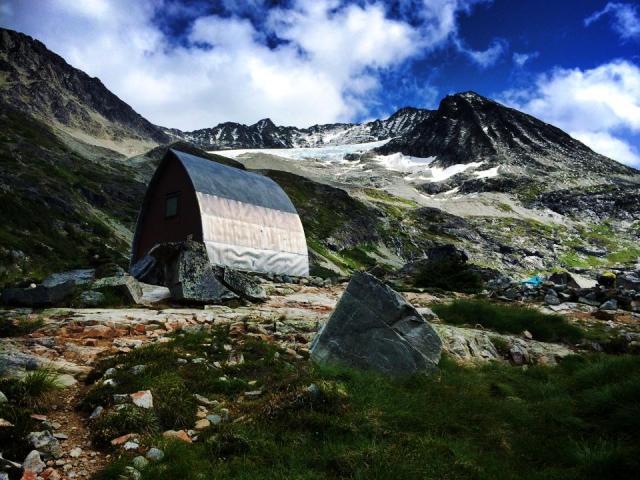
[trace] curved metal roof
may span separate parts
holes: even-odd
[[[255,173],[231,167],[183,152],[171,149],[169,150],[179,159],[191,179],[196,191],[204,194],[213,195],[245,203],[290,213],[297,214],[294,205],[278,184],[269,178]]]

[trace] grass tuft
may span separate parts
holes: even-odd
[[[474,325],[478,324],[501,333],[519,334],[526,330],[530,332],[534,339],[542,341],[558,341],[570,343],[575,343],[585,337],[585,333],[578,327],[570,323],[560,315],[549,315],[528,307],[511,305],[503,305],[484,300],[456,300],[449,304],[439,304],[432,307],[435,313],[446,323],[457,325]]]

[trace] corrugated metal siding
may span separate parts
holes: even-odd
[[[191,178],[196,191],[199,192],[235,200],[245,203],[296,214],[298,214],[293,204],[278,184],[269,178],[255,173],[244,171],[179,151],[171,150],[181,161]]]
[[[194,185],[200,209],[203,238],[210,261],[214,264],[227,266],[242,270],[303,276],[308,275],[309,269],[306,241],[302,224],[293,204],[279,185],[267,177],[229,167],[185,153],[171,150],[184,166]]]

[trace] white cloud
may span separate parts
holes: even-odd
[[[506,91],[503,95],[503,101],[561,128],[582,141],[596,151],[622,162],[640,166],[640,152],[625,138],[640,133],[640,67],[627,61],[617,60],[588,70],[574,69],[555,69],[551,73],[539,76],[531,89]]]
[[[107,0],[76,1],[72,0],[15,0],[2,20],[3,24],[34,36],[75,66],[101,79],[108,88],[154,123],[185,129],[200,128],[231,120],[251,123],[268,116],[277,123],[303,126],[322,122],[345,121],[366,113],[380,88],[379,74],[418,55],[424,55],[458,37],[457,18],[460,13],[468,13],[477,0],[401,0],[401,8],[415,7],[410,19],[391,19],[383,2],[369,2],[347,5],[335,0],[297,0],[289,7],[266,11],[259,0],[252,0],[251,4],[265,14],[268,31],[257,31],[251,20],[241,17],[245,9],[235,6],[225,17],[212,15],[194,20],[186,43],[172,42],[156,22],[158,16],[176,10],[176,4],[170,0],[141,0],[134,2]],[[487,64],[495,55],[495,44],[487,50],[468,55],[476,61]],[[270,49],[265,43],[265,33],[277,36],[283,42]],[[198,17],[195,7],[188,12],[191,18]]]
[[[537,58],[539,56],[539,52],[535,52],[523,53],[514,52],[512,56],[513,61],[518,67],[522,67],[528,62],[533,59]]]
[[[640,167],[640,152],[628,143],[614,136],[607,132],[601,132],[578,131],[572,132],[572,136],[589,146],[595,151],[602,153],[624,164]]]
[[[585,26],[588,26],[597,21],[603,16],[608,15],[612,17],[612,25],[615,31],[620,35],[623,40],[636,39],[640,39],[640,11],[637,5],[614,2],[610,2],[601,10],[596,12],[584,20]]]
[[[486,50],[474,50],[466,47],[462,41],[456,39],[456,44],[460,52],[466,55],[481,68],[487,68],[495,64],[508,48],[508,44],[505,40],[499,39],[495,39]]]

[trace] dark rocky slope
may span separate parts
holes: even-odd
[[[41,42],[21,33],[6,29],[0,29],[0,98],[3,102],[33,115],[46,122],[81,131],[86,137],[121,143],[134,140],[151,144],[165,143],[171,139],[163,131],[145,119],[105,87],[99,79],[92,77],[68,64],[63,58],[47,49]]]

